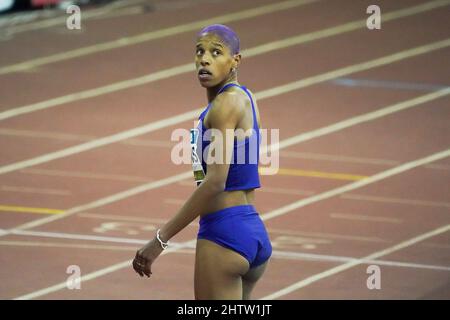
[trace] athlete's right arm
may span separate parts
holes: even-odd
[[[227,135],[227,130],[235,130],[238,124],[243,112],[242,100],[238,98],[236,94],[226,92],[216,98],[209,112],[209,128],[216,129],[219,134],[214,136],[210,144],[210,151],[222,148],[224,159],[218,163],[215,162],[207,164],[207,173],[203,181],[195,190],[178,212],[160,229],[160,240],[166,242],[183,229],[197,217],[207,213],[210,207],[208,204],[218,195],[224,191],[232,153],[227,151],[227,148],[233,148],[233,144],[229,145],[226,143]],[[133,267],[141,276],[145,275],[150,276],[152,262],[159,256],[163,250],[159,241],[155,237],[137,252],[136,256],[133,262]]]
[[[232,155],[229,148],[233,148],[233,141],[228,134],[228,144],[227,141],[227,130],[235,130],[244,112],[244,102],[239,94],[231,92],[225,92],[218,96],[211,107],[208,116],[208,120],[209,128],[212,129],[212,137],[209,149],[210,153],[207,159],[219,159],[222,161],[213,162],[207,164],[207,173],[204,180],[195,190],[175,216],[166,223],[161,229],[161,238],[165,241],[170,239],[190,223],[198,216],[208,213],[209,207],[208,202],[213,201],[216,196],[224,191]],[[222,150],[222,157],[218,157],[217,150]]]

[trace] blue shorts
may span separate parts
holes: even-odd
[[[223,209],[203,216],[200,220],[200,226],[197,238],[209,240],[217,244],[234,251],[240,254],[248,260],[251,268],[257,267],[267,261],[270,257],[272,253],[272,248],[268,234],[264,225],[258,213],[252,205],[241,205]]]

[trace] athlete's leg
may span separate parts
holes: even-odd
[[[251,299],[251,294],[254,287],[258,280],[260,279],[264,272],[267,266],[268,262],[267,260],[266,262],[256,267],[250,269],[247,273],[243,275],[242,280],[242,295],[244,300],[247,300]]]
[[[211,241],[203,239],[197,239],[195,270],[195,299],[242,299],[242,275],[248,272],[249,268],[249,262],[243,256],[232,250],[223,247]]]

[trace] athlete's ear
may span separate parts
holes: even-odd
[[[239,65],[241,61],[242,56],[240,55],[242,54],[238,53],[233,55],[233,61],[232,68],[236,70]]]

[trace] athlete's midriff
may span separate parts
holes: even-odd
[[[248,190],[244,190],[226,191],[221,192],[216,196],[210,200],[208,204],[208,208],[207,212],[209,213],[218,211],[227,208],[240,205],[254,205],[254,200],[255,192],[253,188]]]

